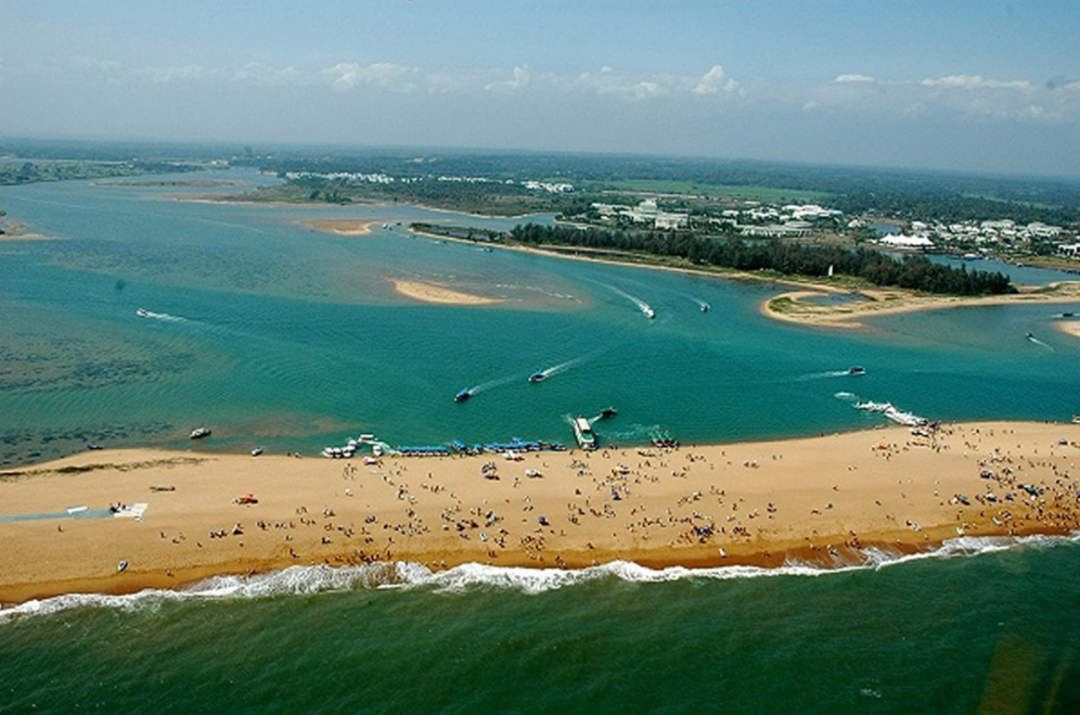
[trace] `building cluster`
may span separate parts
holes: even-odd
[[[1037,243],[1060,241],[1056,246],[1057,252],[1066,255],[1080,255],[1080,243],[1076,242],[1076,236],[1068,233],[1062,227],[1036,222],[1020,225],[1009,219],[998,220],[970,221],[951,223],[912,221],[908,233],[889,234],[879,239],[879,243],[889,246],[926,249],[959,247],[988,252],[995,249],[1027,249]],[[1072,239],[1072,244],[1066,241]]]
[[[645,199],[634,207],[616,204],[592,203],[590,207],[598,213],[602,222],[617,222],[624,220],[636,225],[641,225],[658,229],[672,229],[687,228],[689,224],[689,213],[683,212],[669,212],[659,209],[655,199]]]
[[[494,179],[485,177],[452,175],[409,177],[396,177],[383,173],[341,172],[286,172],[283,177],[289,181],[313,178],[350,183],[391,184],[409,184],[430,180],[454,183],[520,185],[526,189],[551,193],[570,193],[575,190],[573,184],[562,182],[544,182],[532,180],[518,181],[510,179]]]
[[[840,211],[815,205],[764,206],[758,202],[747,201],[739,208],[724,210],[720,216],[711,216],[704,220],[715,227],[733,229],[744,236],[789,238],[808,237],[814,234],[814,221],[831,218],[841,215]],[[659,209],[656,199],[645,199],[635,206],[600,203],[592,203],[591,207],[603,223],[629,223],[634,225],[667,230],[688,228],[692,217],[689,212],[670,212]],[[693,217],[697,220],[703,217]]]
[[[716,225],[726,224],[737,230],[741,235],[752,237],[791,238],[803,238],[812,236],[814,232],[814,222],[834,218],[842,215],[842,211],[827,208],[814,204],[790,204],[778,207],[760,204],[756,202],[746,202],[742,208],[724,210],[719,218],[710,219]]]

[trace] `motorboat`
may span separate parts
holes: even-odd
[[[206,427],[199,427],[191,431],[189,438],[193,440],[204,438],[211,434],[211,430]]]
[[[866,368],[859,366],[853,366],[848,369],[847,374],[850,376],[861,376],[866,374]]]
[[[655,312],[650,306],[645,306],[642,310],[643,314],[649,319],[655,319]]]
[[[613,417],[617,415],[617,409],[613,407],[609,407],[602,410],[601,411],[598,417],[600,419],[608,419]]]
[[[472,391],[469,389],[463,389],[455,395],[454,400],[456,402],[463,402],[469,399],[472,395]]]
[[[572,425],[575,437],[580,447],[586,450],[593,450],[597,448],[597,442],[590,423],[587,419],[579,415],[573,421]]]
[[[547,376],[545,372],[541,370],[538,370],[530,375],[528,379],[530,383],[538,383],[544,380]]]
[[[150,312],[143,308],[139,308],[135,311],[137,316],[142,317],[150,317]]]
[[[704,302],[702,302],[700,306],[701,310],[701,312],[708,312],[712,308],[711,307],[708,303]]]
[[[251,456],[256,457],[262,455],[265,450],[261,447],[256,447],[251,450]]]

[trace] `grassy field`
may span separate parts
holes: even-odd
[[[809,202],[819,202],[828,199],[830,194],[820,191],[778,188],[772,187],[698,184],[693,182],[669,180],[619,180],[615,181],[591,184],[583,187],[587,190],[609,190],[633,192],[648,192],[694,196],[705,196],[716,199],[739,199],[773,203],[790,201]]]

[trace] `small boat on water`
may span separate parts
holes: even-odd
[[[206,427],[198,427],[192,431],[189,437],[192,440],[204,438],[211,434],[211,430]]]
[[[602,410],[601,411],[598,416],[598,419],[608,419],[613,417],[617,415],[617,409],[613,407],[609,407]]]
[[[545,372],[541,370],[538,370],[530,375],[528,379],[530,383],[538,383],[544,380],[547,376]]]
[[[142,317],[150,317],[150,312],[143,308],[139,308],[135,311],[137,316]]]
[[[572,425],[575,437],[580,447],[586,450],[595,450],[597,447],[597,442],[590,423],[587,419],[579,415],[574,418]]]
[[[643,314],[649,319],[655,319],[655,312],[650,306],[646,306],[642,308]]]
[[[858,376],[865,375],[866,371],[864,367],[858,366],[853,366],[848,369],[847,374],[850,376]]]
[[[455,394],[454,401],[459,403],[468,400],[472,395],[472,391],[469,389],[464,389]]]
[[[104,448],[100,444],[94,443],[87,443],[86,446],[87,449],[93,451],[101,450]]]
[[[251,450],[251,456],[256,457],[262,455],[265,450],[261,447],[256,447]]]
[[[701,310],[701,312],[708,312],[711,308],[711,306],[706,302],[701,302],[700,306]]]

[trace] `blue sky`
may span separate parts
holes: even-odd
[[[1080,176],[1080,2],[872,2],[788,2],[478,1],[284,2],[198,1],[80,2],[3,0],[0,4],[0,135],[232,141],[253,144],[283,142],[464,147],[646,153]]]

